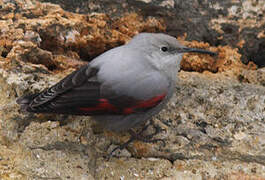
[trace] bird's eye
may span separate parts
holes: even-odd
[[[168,47],[164,46],[162,48],[161,46],[161,51],[166,52],[168,51]]]

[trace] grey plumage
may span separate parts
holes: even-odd
[[[213,55],[214,53],[210,51],[188,48],[180,44],[174,37],[159,33],[140,33],[133,38],[128,44],[112,49],[102,54],[86,65],[74,72],[52,87],[38,94],[23,97],[18,99],[17,102],[22,105],[22,108],[30,112],[45,113],[55,113],[85,115],[93,115],[98,122],[103,124],[108,129],[115,131],[125,131],[149,119],[163,108],[172,96],[176,82],[177,73],[180,67],[183,52],[194,52],[205,53]]]

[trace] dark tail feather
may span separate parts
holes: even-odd
[[[35,97],[39,95],[39,93],[35,94],[26,95],[19,97],[16,101],[16,103],[20,105],[21,106],[21,110],[24,111],[29,111],[29,106],[32,101]]]

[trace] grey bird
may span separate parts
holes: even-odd
[[[17,103],[21,105],[21,109],[29,112],[38,113],[54,113],[65,114],[94,116],[95,120],[103,125],[106,129],[117,132],[129,130],[137,125],[145,122],[164,108],[166,104],[173,95],[177,79],[177,74],[180,68],[180,63],[182,59],[182,54],[190,52],[201,53],[215,55],[215,53],[210,51],[186,47],[180,44],[174,37],[160,33],[139,33],[128,43],[105,52],[91,61],[91,62],[70,74],[53,86],[39,93],[24,96],[17,99]]]

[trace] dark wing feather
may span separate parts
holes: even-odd
[[[53,112],[64,113],[64,111],[67,111],[68,107],[72,107],[76,105],[84,103],[89,104],[96,104],[97,99],[99,99],[99,93],[100,83],[92,80],[88,81],[91,77],[94,77],[97,73],[97,69],[91,68],[87,64],[64,78],[60,82],[49,88],[40,93],[36,96],[32,96],[30,97],[34,97],[28,104],[27,110],[31,112]],[[23,104],[19,102],[27,102],[24,100],[31,96],[26,97],[18,99],[17,103]]]
[[[138,100],[130,97],[118,95],[112,92],[111,88],[108,89],[104,88],[104,94],[112,95],[107,97],[103,97],[100,92],[101,92],[101,82],[98,82],[97,78],[97,74],[98,70],[90,67],[88,64],[75,71],[60,81],[60,82],[38,94],[24,97],[20,98],[17,102],[22,105],[22,107],[28,111],[32,112],[43,113],[56,113],[67,114],[84,115],[121,114],[127,114],[143,112],[155,106],[161,102],[166,96],[166,92],[147,100]]]
[[[70,90],[83,84],[87,79],[95,74],[96,74],[97,70],[93,69],[90,68],[86,65],[75,71],[67,76],[58,83],[48,89],[44,91],[38,96],[35,98],[34,99],[32,103],[30,104],[32,108],[34,108],[46,103],[52,100],[59,95],[64,93]]]

